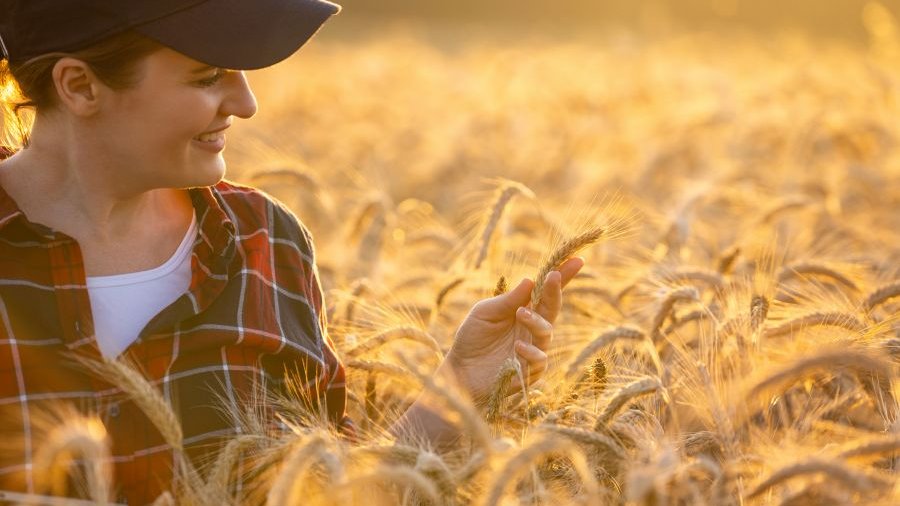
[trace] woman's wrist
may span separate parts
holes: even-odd
[[[445,447],[456,441],[461,434],[459,428],[445,417],[446,410],[445,403],[433,392],[426,389],[417,398],[391,428],[390,432],[397,438],[423,436],[437,448]],[[464,388],[460,383],[457,366],[450,353],[433,373],[433,377],[438,385],[447,386],[449,390],[459,390]]]

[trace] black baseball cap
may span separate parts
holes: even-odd
[[[288,57],[309,40],[329,17],[339,12],[341,7],[325,0],[0,0],[0,60],[7,58],[12,63],[21,62],[46,53],[75,51],[127,30],[133,30],[194,59],[212,66],[238,70],[249,70],[269,66]]]

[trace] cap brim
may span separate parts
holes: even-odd
[[[328,18],[340,11],[340,6],[323,0],[209,0],[160,19],[135,27],[134,30],[194,59],[212,66],[238,70],[249,70],[267,67],[287,58],[311,38]]]

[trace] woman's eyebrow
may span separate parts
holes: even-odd
[[[191,74],[197,74],[205,72],[211,70],[213,70],[219,68],[211,65],[203,65],[203,66],[196,68],[191,71]]]

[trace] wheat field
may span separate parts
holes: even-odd
[[[900,149],[900,43],[890,30],[875,30],[868,46],[856,47],[786,36],[762,40],[697,35],[652,42],[624,36],[597,44],[544,41],[512,46],[482,39],[440,49],[417,35],[397,34],[348,43],[319,41],[288,62],[250,76],[260,104],[259,117],[236,124],[227,156],[230,178],[262,188],[288,205],[312,231],[329,312],[329,332],[348,371],[349,411],[360,434],[352,442],[313,422],[272,433],[253,405],[235,415],[245,427],[206,467],[184,462],[177,485],[156,504],[368,504],[888,505],[900,503]],[[545,377],[524,392],[509,387],[516,367],[503,368],[486,403],[475,403],[430,378],[471,305],[526,277],[535,279],[561,244],[597,226],[608,233],[581,249],[587,265],[566,289]],[[464,440],[448,452],[437,451],[412,438],[393,439],[386,430],[424,388],[443,400],[439,409],[464,430]],[[83,474],[98,501],[113,485],[103,464],[103,430],[91,416],[71,415],[53,441],[80,441],[70,450],[96,463]],[[153,410],[165,410],[152,386],[136,386]],[[172,416],[156,416],[176,444],[180,433]],[[288,399],[281,400],[286,413],[300,408]]]

